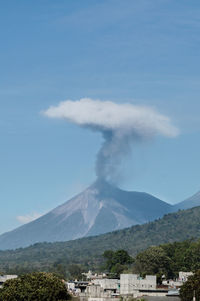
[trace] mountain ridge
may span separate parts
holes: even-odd
[[[200,191],[199,191],[190,197],[181,202],[178,203],[174,205],[175,210],[184,209],[188,209],[194,207],[200,206]]]

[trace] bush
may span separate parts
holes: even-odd
[[[12,279],[5,282],[2,289],[0,291],[0,301],[60,301],[69,300],[70,296],[67,291],[65,284],[59,278],[54,275],[50,273],[38,272],[29,274],[23,275],[15,279]]]

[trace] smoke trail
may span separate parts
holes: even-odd
[[[144,106],[139,106],[128,104],[117,104],[110,101],[105,101],[93,100],[88,98],[84,98],[77,101],[73,101],[69,100],[62,102],[55,107],[53,106],[42,113],[51,118],[63,118],[82,127],[88,128],[92,130],[101,132],[104,140],[101,148],[98,153],[96,163],[96,173],[98,178],[103,178],[111,181],[117,173],[117,171],[123,157],[128,155],[131,151],[131,147],[136,141],[145,140],[152,138],[157,135],[160,135],[168,137],[174,137],[178,135],[178,129],[172,125],[169,118],[157,112],[152,108]]]

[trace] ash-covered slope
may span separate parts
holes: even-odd
[[[70,200],[41,217],[10,232],[5,233],[0,236],[0,249],[11,249],[28,246],[37,242],[45,242],[66,241],[78,238],[92,235],[96,235],[128,227],[136,224],[140,224],[154,220],[172,211],[172,206],[146,193],[136,192],[130,192],[124,191],[107,183],[107,182],[98,180],[92,185],[84,191]]]
[[[198,192],[192,196],[183,201],[179,203],[174,205],[174,211],[176,211],[180,209],[188,209],[194,207],[200,206],[200,191]]]

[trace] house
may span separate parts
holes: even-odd
[[[179,277],[175,280],[165,280],[161,283],[164,285],[168,286],[170,290],[172,287],[172,289],[179,288],[187,281],[189,276],[193,275],[193,273],[191,272],[179,272]]]
[[[83,301],[116,301],[116,297],[120,298],[119,297],[119,296],[110,289],[105,289],[101,286],[100,285],[96,285],[92,284],[87,287],[85,293],[83,293],[79,294],[80,300]]]
[[[104,291],[110,291],[117,294],[118,293],[119,295],[120,289],[120,280],[118,279],[110,279],[106,278],[104,279],[95,279],[91,281],[93,285],[98,285],[103,288]]]
[[[157,283],[156,280],[156,276],[148,275],[144,278],[141,277],[137,274],[121,274],[120,277],[120,294],[123,295],[132,295],[140,290],[156,290]]]
[[[107,274],[105,273],[100,274],[96,273],[94,273],[90,270],[86,273],[82,273],[83,276],[86,277],[87,280],[100,279],[106,278],[107,276]]]
[[[89,282],[87,281],[80,281],[74,280],[76,281],[72,281],[66,282],[66,284],[68,291],[74,295],[79,295],[80,293],[84,293],[86,289],[89,284]]]

